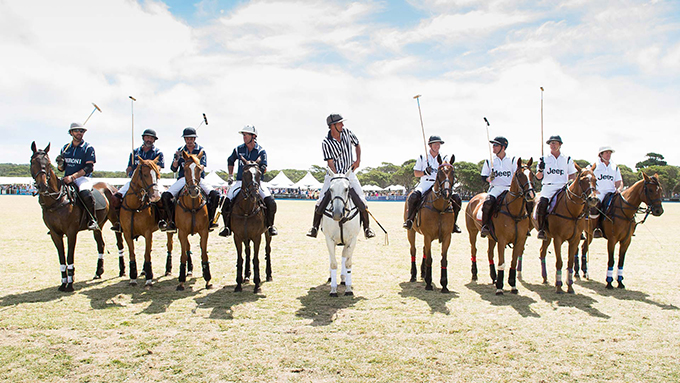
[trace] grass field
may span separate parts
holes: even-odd
[[[57,253],[47,234],[36,198],[21,196],[1,196],[0,205],[0,259],[4,281],[0,298],[0,382],[239,382],[287,381],[298,382],[372,381],[389,382],[680,382],[680,301],[678,263],[680,204],[665,204],[665,214],[638,227],[625,264],[626,290],[605,290],[606,263],[605,242],[597,239],[590,249],[590,281],[576,281],[574,295],[554,293],[554,255],[548,255],[550,285],[541,284],[538,240],[529,238],[525,251],[523,280],[518,282],[519,295],[495,296],[484,257],[479,259],[480,281],[471,283],[468,234],[455,235],[449,253],[449,294],[424,290],[424,282],[410,283],[408,244],[401,220],[403,203],[371,203],[371,210],[389,232],[390,246],[384,246],[381,232],[371,241],[360,239],[353,263],[354,297],[329,298],[327,250],[322,235],[314,240],[304,235],[312,219],[313,202],[279,201],[277,224],[280,234],[272,243],[274,281],[263,285],[261,294],[252,294],[252,285],[246,285],[243,292],[234,294],[236,257],[232,239],[211,235],[209,246],[214,288],[206,291],[199,270],[188,282],[188,291],[176,292],[179,242],[175,240],[174,277],[161,277],[150,290],[128,284],[128,278],[119,278],[114,238],[106,224],[106,270],[102,280],[92,281],[96,263],[96,246],[90,233],[80,232],[76,255],[76,293],[57,292],[60,277]],[[162,275],[165,262],[164,235],[156,233],[153,257],[155,275]],[[192,238],[194,253],[198,257],[198,236]],[[438,287],[439,271],[436,266],[432,277]],[[478,246],[483,254],[487,245],[479,240]],[[138,255],[144,245],[142,239],[137,243]]]

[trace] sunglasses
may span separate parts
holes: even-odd
[[[72,132],[79,133],[84,133],[85,131],[85,129],[73,129]]]

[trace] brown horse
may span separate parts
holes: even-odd
[[[259,252],[262,234],[265,234],[266,280],[272,282],[271,255],[271,236],[267,230],[264,203],[259,194],[259,190],[262,173],[259,168],[260,158],[256,161],[248,161],[241,156],[241,160],[244,164],[241,189],[234,199],[230,216],[231,227],[234,235],[234,242],[237,252],[237,274],[235,292],[242,291],[242,283],[244,282],[243,271],[244,262],[242,252],[245,247],[246,261],[246,270],[249,266],[250,248],[250,242],[253,242],[253,271],[254,293],[260,292],[261,280],[259,266]]]
[[[625,256],[638,223],[635,219],[637,213],[645,213],[645,217],[641,223],[645,221],[650,213],[657,217],[663,215],[663,208],[661,203],[663,191],[656,173],[652,178],[642,172],[643,178],[622,193],[613,195],[608,209],[600,214],[606,214],[602,223],[603,235],[607,239],[608,257],[608,267],[606,281],[606,289],[613,289],[614,250],[617,243],[619,244],[619,256],[617,282],[619,288],[626,288],[622,282]],[[582,268],[584,277],[587,277],[587,257],[589,246],[593,239],[593,232],[597,224],[597,219],[587,219],[586,238],[582,245]],[[640,205],[643,201],[647,205],[647,209],[640,209]],[[578,260],[578,249],[573,257],[576,263]],[[576,268],[577,276],[579,270]]]
[[[178,291],[183,291],[185,287],[188,255],[190,251],[189,235],[200,234],[200,240],[203,277],[206,283],[205,288],[208,289],[212,288],[207,246],[210,223],[207,204],[208,199],[200,187],[200,180],[203,168],[199,160],[205,155],[203,151],[196,155],[183,151],[182,155],[185,161],[184,168],[184,175],[186,184],[179,194],[177,200],[177,207],[175,211],[175,221],[181,246],[181,255]]]
[[[505,264],[504,253],[506,246],[512,245],[512,258],[508,278],[508,282],[511,287],[511,292],[517,295],[516,281],[518,260],[523,253],[528,231],[531,224],[526,204],[536,198],[532,183],[534,177],[530,167],[533,162],[533,158],[524,166],[520,157],[517,161],[517,168],[512,179],[510,188],[500,202],[495,214],[491,216],[493,232],[488,238],[488,258],[492,283],[496,283],[496,295],[503,295],[503,289]],[[466,209],[466,224],[471,246],[472,280],[477,280],[476,247],[476,240],[477,234],[481,229],[482,223],[480,218],[481,208],[488,193],[481,193],[472,198],[469,202]],[[496,271],[494,261],[494,248],[498,243],[498,275]]]
[[[576,180],[559,192],[553,197],[555,201],[554,208],[546,217],[548,223],[546,233],[549,238],[542,242],[540,253],[543,283],[547,285],[546,253],[551,240],[554,240],[554,248],[556,259],[556,280],[555,284],[557,293],[562,293],[562,269],[563,263],[561,255],[561,245],[567,240],[569,245],[567,255],[574,254],[577,250],[581,234],[585,228],[585,218],[589,208],[596,205],[597,201],[595,194],[596,176],[589,170],[583,170],[576,164],[577,172]],[[573,286],[573,274],[574,258],[568,255],[567,274],[567,293],[574,293]],[[532,222],[538,231],[540,225],[532,214]],[[536,200],[541,197],[537,196]]]
[[[34,141],[31,146],[33,152],[30,162],[31,175],[35,181],[39,196],[39,202],[43,211],[43,220],[48,228],[51,238],[57,249],[60,263],[61,279],[60,291],[72,292],[74,279],[74,257],[78,231],[87,230],[87,219],[84,215],[84,210],[75,200],[72,196],[78,193],[70,191],[70,187],[63,183],[54,172],[48,155],[50,144],[43,150],[38,150]],[[104,208],[94,212],[98,224],[101,228],[109,217],[109,206],[113,188],[103,183],[97,183],[94,190],[107,197]],[[96,272],[94,279],[99,279],[104,271],[104,265],[103,258],[105,246],[101,231],[96,229],[93,233],[97,246],[99,255]],[[120,252],[123,248],[122,237],[118,232],[117,243]],[[63,240],[65,234],[68,241],[68,252],[66,255]],[[120,269],[120,274],[124,276],[124,269]]]
[[[153,232],[158,229],[157,221],[154,207],[151,204],[160,200],[160,194],[158,184],[160,177],[160,168],[157,164],[159,157],[152,160],[145,160],[138,156],[139,162],[130,180],[130,188],[123,198],[120,215],[121,226],[129,249],[130,265],[130,284],[136,284],[137,274],[137,268],[134,244],[134,240],[140,236],[144,236],[146,246],[144,256],[145,261],[143,268],[147,286],[152,286],[153,274],[151,263],[151,253]]]
[[[424,254],[423,267],[426,290],[433,290],[432,279],[432,265],[431,242],[437,238],[441,244],[441,272],[440,283],[442,287],[441,293],[448,293],[447,262],[447,253],[450,245],[454,222],[454,214],[451,199],[453,192],[454,179],[453,156],[451,163],[440,161],[435,182],[430,192],[426,193],[420,209],[411,229],[406,233],[410,244],[411,266],[411,282],[415,282],[417,273],[416,264],[416,252],[415,241],[417,232],[424,236]],[[408,205],[406,202],[404,210],[404,219],[408,218]]]

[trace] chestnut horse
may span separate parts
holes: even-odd
[[[253,242],[253,272],[254,294],[261,291],[261,282],[259,264],[259,251],[261,243],[262,234],[265,234],[266,280],[272,282],[271,255],[271,237],[266,226],[264,202],[259,194],[259,190],[262,174],[259,167],[260,159],[256,161],[247,161],[242,155],[240,159],[244,164],[241,189],[235,197],[232,203],[232,208],[230,216],[231,227],[234,235],[234,243],[237,253],[237,271],[235,292],[242,291],[244,260],[242,254],[244,247],[246,256],[246,270],[249,266],[250,250],[250,242]]]
[[[492,235],[488,235],[488,258],[492,283],[496,283],[496,295],[503,295],[503,290],[505,263],[504,253],[505,247],[511,245],[513,250],[508,277],[508,282],[511,287],[511,293],[517,294],[516,281],[518,260],[524,250],[528,230],[531,224],[527,204],[535,198],[535,194],[532,182],[534,177],[530,167],[533,162],[532,157],[526,165],[522,165],[522,161],[520,157],[517,161],[517,168],[512,179],[510,188],[501,202],[499,207],[493,209],[496,213],[492,215],[490,220],[493,228]],[[472,280],[477,280],[476,247],[476,237],[482,226],[481,218],[481,208],[488,193],[480,193],[473,197],[469,202],[466,209],[466,225],[471,246]],[[494,261],[494,248],[498,243],[498,275],[496,271]]]
[[[40,204],[43,211],[43,220],[48,228],[52,240],[58,252],[62,282],[58,290],[68,292],[74,291],[73,285],[74,279],[74,257],[78,231],[87,230],[87,220],[84,216],[84,210],[70,195],[78,193],[69,191],[70,187],[63,183],[54,172],[48,155],[50,144],[43,150],[38,150],[34,141],[31,146],[33,152],[30,162],[30,170],[38,191]],[[106,197],[104,209],[93,212],[100,228],[110,218],[109,204],[115,189],[105,183],[97,183],[94,188],[93,193],[100,193]],[[104,271],[104,258],[105,245],[101,230],[97,230],[92,232],[96,242],[99,255],[96,272],[94,279],[99,279]],[[122,252],[123,246],[122,236],[118,232],[116,236],[119,252]],[[66,255],[63,240],[65,234],[68,241],[68,252]],[[119,264],[120,274],[124,276],[124,265]]]
[[[638,224],[635,219],[637,213],[645,213],[645,217],[641,223],[645,221],[650,213],[657,217],[663,215],[662,199],[663,191],[656,173],[653,178],[643,173],[643,178],[622,193],[613,195],[608,209],[600,214],[606,214],[602,223],[603,235],[607,239],[608,257],[608,267],[606,281],[606,289],[613,289],[614,257],[615,245],[619,243],[619,255],[617,280],[619,289],[625,288],[623,282],[623,269],[626,252],[631,242],[633,234]],[[587,257],[589,246],[593,239],[593,232],[597,224],[597,220],[587,219],[588,224],[586,232],[586,238],[582,245],[582,266],[584,277],[587,277]],[[640,209],[640,205],[643,201],[647,205],[647,209]],[[575,262],[578,261],[578,249],[575,254]]]
[[[553,209],[546,215],[547,225],[546,234],[549,238],[542,242],[540,253],[543,283],[547,285],[546,253],[552,239],[554,243],[554,248],[556,259],[556,279],[555,284],[557,293],[562,293],[562,269],[563,263],[561,253],[562,242],[568,241],[569,246],[567,254],[574,254],[577,250],[581,234],[585,228],[585,217],[588,213],[589,208],[596,205],[597,201],[595,194],[596,176],[589,170],[583,170],[575,163],[578,173],[575,181],[563,189],[554,196],[555,201]],[[574,293],[573,286],[573,274],[574,258],[568,255],[567,274],[567,293]],[[538,223],[535,217],[537,202],[532,219],[535,229],[539,229]],[[537,196],[536,201],[541,197]]]
[[[207,199],[200,186],[200,178],[204,168],[199,162],[205,152],[194,155],[183,151],[182,155],[185,161],[184,174],[186,183],[183,189],[179,193],[175,210],[175,221],[181,246],[181,255],[178,291],[184,290],[187,272],[187,260],[190,249],[189,235],[199,234],[201,252],[203,277],[206,283],[205,288],[209,289],[213,287],[210,283],[211,276],[208,258],[207,245],[210,225],[208,213]]]
[[[159,157],[147,161],[138,156],[139,162],[130,180],[130,187],[123,199],[121,207],[120,218],[121,226],[129,249],[130,269],[130,284],[136,284],[137,274],[137,268],[134,244],[134,240],[140,236],[144,236],[145,242],[144,264],[143,268],[147,286],[152,286],[153,274],[151,263],[151,255],[153,232],[158,229],[156,216],[154,208],[151,204],[160,200],[160,194],[158,184],[160,177],[160,168],[157,164]]]
[[[432,265],[431,242],[437,238],[441,244],[441,272],[440,283],[442,287],[441,293],[448,293],[447,262],[447,253],[450,245],[454,222],[454,216],[451,198],[453,191],[454,180],[453,155],[451,162],[440,162],[435,182],[432,188],[424,198],[420,209],[411,229],[406,233],[410,244],[411,266],[411,282],[415,282],[417,273],[416,262],[416,249],[415,244],[416,232],[422,234],[424,238],[424,277],[426,284],[426,290],[433,290],[432,279]],[[404,210],[404,219],[408,218],[408,205],[406,202]]]

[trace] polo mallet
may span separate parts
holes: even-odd
[[[373,215],[367,208],[366,210],[368,213],[373,219],[380,228],[381,228],[385,235],[385,239],[384,243],[386,246],[389,245],[388,233],[387,232],[385,229]]]
[[[131,116],[132,120],[131,137],[131,149],[132,147],[131,156],[131,163],[134,164],[134,113],[133,109],[134,103],[137,99],[132,96],[128,96],[131,100]]]
[[[88,117],[83,124],[84,127],[87,122],[88,122],[90,118],[94,113],[95,111],[99,111],[101,114],[102,110],[94,103],[91,104],[95,107],[91,113]]]
[[[485,116],[484,118],[483,118],[486,123],[486,127],[487,145],[488,145],[490,158],[489,157],[490,176],[489,176],[492,181],[494,179],[493,168],[493,154],[490,140],[489,131],[489,126],[490,126],[489,122]]]
[[[417,95],[413,97],[413,98],[417,100],[418,107],[420,119],[421,127],[425,152],[425,156],[424,159],[427,164],[428,160],[428,156],[427,143],[424,131],[424,127],[419,99],[422,95]]]
[[[200,128],[201,125],[205,122],[206,127],[208,124],[207,118],[205,113],[201,114],[203,115],[203,119],[197,127],[196,129]]]
[[[540,86],[541,94],[541,156],[543,159],[544,155],[544,146],[543,141],[544,143],[543,121],[543,96],[544,88]]]

